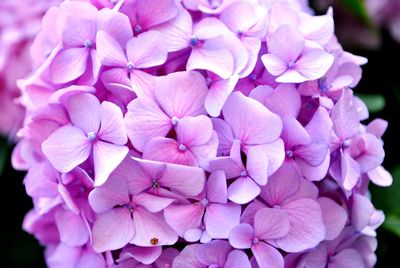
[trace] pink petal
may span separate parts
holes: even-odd
[[[178,239],[177,233],[171,229],[164,220],[162,213],[153,214],[149,212],[145,209],[141,207],[137,207],[133,214],[133,219],[136,233],[133,239],[130,243],[138,246],[142,246],[146,247],[155,246],[153,240],[158,238],[156,245],[158,246],[167,245],[171,245],[175,244]]]
[[[85,134],[80,129],[75,127],[71,125],[67,125],[56,130],[48,139],[43,142],[42,147],[42,151],[54,168],[61,172],[67,173],[77,166],[85,161],[89,157],[92,147]]]
[[[271,208],[262,208],[256,212],[254,218],[254,222],[255,236],[262,240],[270,240],[279,238],[283,237],[288,234],[290,225],[289,222],[288,214],[283,210]]]
[[[123,160],[128,153],[129,149],[125,146],[121,146],[108,143],[101,141],[95,141],[93,148],[93,156],[95,176],[95,180],[94,185],[99,186],[103,184],[107,180],[109,176],[117,167]]]
[[[377,138],[374,135],[366,133],[362,138],[365,145],[364,151],[359,155],[355,157],[355,159],[359,165],[361,173],[367,172],[381,165],[384,159],[385,153],[383,149],[382,142]],[[350,148],[351,149],[352,145]]]
[[[388,126],[388,122],[384,120],[377,118],[379,119],[375,119],[367,125],[366,132],[374,135],[378,138],[381,138],[385,132]]]
[[[263,102],[265,106],[273,112],[281,116],[290,116],[296,118],[300,112],[301,106],[301,99],[300,95],[297,90],[293,85],[289,84],[282,84],[277,87],[272,93],[267,96]]]
[[[353,189],[357,183],[360,176],[360,169],[358,163],[348,155],[345,153],[341,153],[340,161],[341,165],[341,173],[339,179],[343,185],[344,189],[349,190]],[[332,176],[336,179],[337,179],[337,176]],[[331,169],[333,166],[332,164]]]
[[[122,88],[130,91],[134,91],[133,90],[130,86],[130,81],[127,70],[123,68],[115,68],[103,72],[101,76],[101,80],[105,87],[112,91],[115,87],[119,90]]]
[[[253,147],[258,147],[258,148],[266,153],[268,158],[268,176],[272,175],[273,174],[281,167],[283,162],[284,162],[286,156],[284,148],[284,143],[281,138],[276,141],[271,143],[255,146]]]
[[[218,136],[219,145],[218,150],[218,155],[229,155],[229,153],[231,149],[233,140],[234,140],[233,133],[231,128],[224,120],[217,118],[212,118],[213,127],[216,132],[217,132]]]
[[[76,126],[81,128],[86,134],[92,133],[93,134],[97,134],[99,130],[100,126],[101,115],[100,106],[99,100],[93,95],[88,93],[84,93],[71,96],[68,102],[67,107],[68,112],[72,123]]]
[[[221,79],[217,81],[212,83],[209,91],[205,101],[205,109],[207,110],[208,114],[214,117],[218,117],[220,114],[223,106],[230,94],[232,92],[238,81],[238,76],[235,75],[230,78],[225,80]]]
[[[117,42],[123,47],[126,43],[133,35],[131,26],[129,20],[128,16],[120,12],[116,12],[113,10],[106,8],[99,11],[99,30],[103,30],[107,32],[114,37]]]
[[[129,210],[125,208],[116,208],[98,215],[94,223],[92,231],[93,233],[93,249],[97,252],[104,252],[104,251],[120,249],[130,242],[135,234],[135,230]]]
[[[197,260],[196,255],[197,250],[200,246],[200,244],[193,244],[185,247],[182,251],[173,261],[173,267],[176,268],[185,268],[189,267],[198,268],[202,268],[205,266]]]
[[[125,68],[128,62],[126,58],[125,54],[122,48],[118,42],[108,33],[104,31],[99,31],[96,36],[96,48],[97,54],[102,65],[108,66],[112,66]]]
[[[201,115],[196,117],[185,117],[180,120],[176,128],[177,140],[182,144],[183,144],[187,147],[202,145],[206,143],[210,140],[213,133],[213,128],[211,120],[206,116]]]
[[[226,241],[220,240],[210,241],[209,243],[200,245],[196,250],[195,256],[198,260],[200,262],[207,267],[212,266],[210,265],[215,264],[221,267],[223,267],[224,263],[229,252],[231,248],[228,242]]]
[[[288,63],[292,61],[296,61],[300,54],[303,50],[304,46],[304,37],[297,28],[297,27],[293,25],[287,24],[288,25],[283,25],[279,27],[277,31],[276,31],[267,38],[268,49],[269,53],[277,56],[281,59],[286,63]]]
[[[204,217],[204,224],[207,232],[210,237],[214,239],[227,239],[229,236],[229,234],[233,227],[237,226],[240,222],[241,209],[240,205],[230,203],[226,204],[212,204],[207,207]]]
[[[248,224],[239,224],[231,230],[229,237],[229,243],[230,243],[232,247],[239,249],[247,249],[251,247],[253,242],[254,235],[254,231],[252,226]]]
[[[354,194],[353,197],[352,201],[353,201],[351,212],[351,221],[353,226],[355,227],[356,231],[362,231],[369,223],[372,216],[374,212],[374,208],[370,200],[366,197],[359,194]]]
[[[250,177],[258,184],[262,186],[266,184],[267,184],[268,178],[268,161],[269,161],[267,153],[262,150],[261,148],[257,148],[257,146],[250,148],[247,153],[247,165],[246,169]]]
[[[295,146],[298,145],[308,144],[312,141],[311,138],[304,127],[301,125],[299,121],[292,117],[284,117],[282,118],[283,124],[283,128],[282,132],[281,137],[285,142],[285,146],[290,149]]]
[[[259,186],[249,177],[240,177],[237,179],[229,186],[228,191],[228,199],[238,204],[245,204],[251,201],[257,197],[260,194],[261,190]]]
[[[102,255],[94,252],[93,251],[92,249],[86,249],[82,254],[77,264],[76,263],[76,268],[80,268],[93,267],[105,268],[106,266],[105,260],[104,259]]]
[[[275,81],[281,83],[301,83],[307,81],[307,78],[305,77],[296,70],[294,69],[289,69],[284,73],[278,77],[277,77]]]
[[[272,113],[259,102],[250,98],[246,97],[240,92],[234,92],[228,99],[223,109],[223,113],[225,120],[232,128],[235,138],[239,139],[244,145],[253,145],[269,143],[278,139],[282,128],[282,123],[279,117]]]
[[[326,109],[322,107],[319,107],[309,122],[305,127],[307,131],[312,138],[314,142],[320,141],[322,143],[328,144],[332,131],[332,126],[333,124]]]
[[[320,206],[316,201],[309,199],[299,199],[283,206],[283,209],[287,212],[289,217],[290,227],[288,235],[282,238],[276,239],[276,244],[282,249],[287,252],[299,252],[317,246],[325,237],[325,230]]]
[[[200,204],[192,204],[188,205],[172,205],[168,207],[164,210],[164,216],[167,223],[182,237],[184,236],[185,232],[191,229],[198,228],[201,226],[203,216],[204,212],[204,207]]]
[[[344,249],[337,254],[331,257],[331,261],[328,266],[330,268],[360,268],[365,267],[365,265],[360,255],[356,250],[352,249]]]
[[[324,15],[320,16],[308,16],[302,19],[299,28],[304,35],[305,39],[317,42],[321,45],[327,44],[331,39],[334,33],[334,24],[333,17],[329,15]]]
[[[137,38],[134,38],[128,41],[126,49],[129,62],[133,64],[134,68],[147,68],[160,65],[166,61],[168,52],[167,51],[167,46],[163,40],[162,36],[159,32],[153,31],[141,33]]]
[[[347,215],[346,210],[331,199],[324,197],[318,198],[318,203],[320,204],[324,223],[326,230],[325,240],[331,240],[335,239],[339,236],[343,229],[347,221]]]
[[[295,63],[295,69],[303,76],[307,78],[307,80],[314,80],[320,78],[327,73],[327,72],[332,65],[334,60],[334,56],[328,53],[321,49],[312,49],[302,55],[300,59]]]
[[[253,245],[251,248],[255,258],[260,268],[280,268],[284,267],[284,261],[283,257],[279,252],[278,250],[271,246],[265,243],[261,242],[258,243]]]
[[[101,124],[100,129],[98,135],[101,140],[109,142],[118,145],[123,145],[127,143],[127,139],[125,131],[125,127],[121,110],[118,106],[113,103],[107,101],[103,101],[101,105]]]
[[[55,83],[60,84],[69,82],[78,78],[85,72],[87,64],[87,59],[90,51],[86,48],[70,48],[61,51],[53,60],[50,66],[50,72],[51,80]]]
[[[216,157],[219,143],[218,138],[218,134],[214,130],[209,141],[206,143],[202,145],[191,147],[190,150],[196,158],[199,166],[200,167],[206,170],[209,170],[209,165],[210,161]]]
[[[136,99],[129,103],[128,107],[128,111],[125,116],[125,123],[127,134],[131,142],[136,149],[140,151],[143,151],[145,145],[151,138],[156,137],[162,137],[166,135],[169,131],[172,125],[169,117],[165,115],[161,109],[152,100],[145,98]]]
[[[238,250],[234,250],[229,253],[224,267],[229,268],[251,268],[251,265],[247,256],[243,251]]]
[[[330,155],[331,154],[327,153],[325,158],[322,163],[318,166],[315,167],[310,165],[310,164],[299,158],[295,160],[304,177],[311,181],[319,181],[323,179],[326,175],[328,171],[330,163]]]
[[[156,0],[149,2],[145,0],[138,0],[136,5],[137,13],[137,17],[139,21],[141,26],[146,29],[168,21],[172,19],[178,15],[178,9],[176,3],[172,0]]]
[[[392,185],[393,181],[392,175],[386,170],[381,166],[378,167],[368,172],[368,176],[373,183],[379,186],[386,187]]]
[[[254,6],[249,3],[243,2],[237,2],[229,6],[222,12],[220,16],[220,20],[233,32],[243,31],[247,31],[257,23],[258,18],[256,13],[254,9]]]
[[[329,152],[328,145],[315,142],[308,145],[302,146],[300,146],[295,152],[295,156],[304,160],[308,163],[313,166],[317,166],[321,165],[326,158],[326,156]]]
[[[145,208],[150,212],[154,213],[159,212],[163,210],[175,201],[174,199],[166,198],[153,195],[146,193],[141,193],[136,195],[132,197],[132,202]]]
[[[72,246],[81,246],[85,244],[89,239],[89,232],[88,228],[81,215],[78,215],[68,210],[61,209],[57,211],[55,218],[57,226],[60,236],[60,240],[67,245]]]
[[[223,171],[219,170],[219,171],[212,172],[207,181],[207,199],[212,202],[225,204],[227,201],[227,185],[225,173]]]
[[[156,261],[160,256],[162,252],[162,247],[140,247],[135,246],[125,249],[120,255],[120,261],[122,257],[123,261],[124,259],[128,260],[129,258],[133,258],[137,261],[141,263],[149,265],[150,264]]]
[[[261,59],[265,67],[271,75],[276,76],[278,76],[282,74],[287,71],[288,68],[287,63],[277,56],[272,54],[266,54],[262,56]]]
[[[97,213],[102,213],[107,211],[118,205],[128,204],[130,201],[128,189],[128,185],[126,181],[123,177],[117,176],[112,176],[106,183],[100,187],[95,188],[89,195],[89,202],[92,209]]]
[[[169,138],[157,137],[147,142],[144,148],[143,153],[143,159],[146,159],[163,162],[183,165],[192,166],[198,166],[197,158],[192,154],[190,150],[187,149],[181,150],[178,148],[182,145],[174,140]]]
[[[205,79],[199,72],[176,72],[178,73],[173,73],[166,76],[160,80],[160,86],[155,93],[156,97],[162,108],[171,118],[174,116],[180,119],[186,116],[193,116],[205,114],[204,103],[208,90]]]
[[[144,98],[142,97],[154,99],[154,92],[157,87],[157,83],[161,78],[162,77],[154,76],[143,71],[137,70],[138,69],[133,69],[130,73],[130,85],[133,90],[137,96],[137,97],[142,98]]]

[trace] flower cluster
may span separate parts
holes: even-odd
[[[382,137],[387,126],[385,120],[377,119],[367,124],[361,123],[368,118],[368,109],[351,91],[361,78],[361,66],[367,60],[344,51],[334,36],[334,23],[331,15],[314,16],[303,0],[266,1],[262,0],[129,0],[123,1],[93,0],[89,1],[67,1],[47,12],[42,21],[42,29],[32,45],[34,73],[20,84],[27,113],[24,126],[18,133],[21,139],[13,153],[14,168],[28,171],[24,184],[35,205],[24,220],[24,229],[34,235],[46,249],[47,267],[114,267],[164,267],[185,268],[222,267],[229,268],[272,267],[371,267],[375,264],[376,228],[385,220],[382,211],[376,210],[369,199],[368,188],[370,181],[381,186],[390,186],[392,177],[381,165],[384,157]]]
[[[11,0],[2,0],[0,3],[0,135],[8,136],[14,140],[17,130],[22,127],[24,116],[24,112],[23,107],[18,99],[20,92],[17,86],[17,80],[24,77],[32,70],[31,61],[29,55],[29,50],[34,37],[40,30],[40,22],[43,15],[51,6],[57,5],[62,1],[58,0],[49,0],[45,1],[27,0],[19,1]]]

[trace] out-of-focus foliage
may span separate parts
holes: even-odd
[[[376,94],[357,94],[357,96],[361,98],[365,103],[367,105],[368,109],[371,113],[375,113],[381,111],[385,107],[386,103],[384,96]]]
[[[0,177],[3,172],[5,165],[8,160],[8,146],[7,142],[4,138],[0,138]]]

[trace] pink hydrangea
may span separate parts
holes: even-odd
[[[383,212],[375,209],[369,198],[368,185],[390,186],[391,175],[381,166],[384,156],[382,137],[387,127],[387,121],[377,119],[366,125],[363,121],[369,117],[366,107],[351,91],[361,79],[361,66],[367,60],[344,51],[333,34],[334,24],[331,15],[314,16],[304,1],[164,0],[91,0],[87,1],[66,1],[48,11],[42,21],[42,28],[31,46],[33,72],[20,83],[26,113],[24,126],[19,130],[20,140],[13,153],[13,164],[16,169],[28,171],[24,182],[28,195],[32,197],[34,207],[25,217],[23,228],[34,235],[46,249],[46,263],[50,268],[73,267],[123,268],[128,267],[218,268],[372,267],[375,263],[376,230],[385,218]]]

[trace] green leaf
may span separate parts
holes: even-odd
[[[389,187],[378,187],[374,185],[371,185],[370,190],[372,194],[372,199],[374,204],[378,209],[382,209],[385,213],[398,214],[400,217],[400,205],[399,207],[400,201],[400,165],[395,167],[391,173],[393,177],[393,184]]]
[[[373,24],[365,4],[365,0],[340,0],[340,2],[343,6],[354,14],[364,23],[368,25],[372,25]]]
[[[387,215],[384,223],[382,226],[382,227],[400,237],[400,217],[396,215],[392,214],[388,214],[390,215]]]
[[[357,94],[357,96],[363,100],[367,106],[369,111],[372,113],[378,112],[382,110],[385,106],[386,105],[386,101],[384,97],[382,95],[374,94]]]
[[[7,142],[4,138],[0,138],[0,176],[2,175],[3,171],[7,161],[8,161],[8,146]]]

